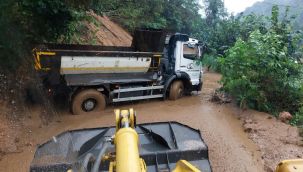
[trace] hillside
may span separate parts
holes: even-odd
[[[113,22],[106,16],[100,16],[93,12],[93,11],[86,12],[87,16],[84,21],[79,21],[78,24],[77,32],[75,32],[72,38],[70,43],[77,44],[91,44],[95,45],[114,46],[131,46],[132,40],[132,36],[125,30],[120,26],[117,24]]]
[[[302,28],[303,26],[303,1],[301,0],[263,0],[265,1],[255,3],[253,6],[247,8],[243,13],[245,15],[247,15],[253,13],[260,15],[270,16],[271,14],[271,9],[274,4],[278,5],[280,9],[281,16],[283,16],[286,8],[288,5],[290,9],[290,13],[289,16],[296,16],[296,19],[294,23],[294,27],[297,29]]]
[[[24,125],[27,125],[28,120],[32,120],[33,110],[37,116],[40,127],[49,123],[58,115],[58,111],[52,104],[52,103],[42,90],[42,86],[40,80],[30,66],[33,64],[25,63],[17,71],[18,75],[4,73],[0,70],[0,139],[0,160],[5,155],[22,151],[26,146],[32,144],[19,138],[23,136],[21,133],[23,130],[29,133],[32,131],[24,129]],[[132,40],[132,36],[125,30],[117,24],[113,22],[107,17],[98,15],[92,12],[86,12],[90,20],[84,21],[79,21],[79,28],[77,28],[77,33],[73,35],[73,37],[70,43],[91,44],[109,46],[131,46]]]

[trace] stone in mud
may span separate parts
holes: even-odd
[[[224,92],[217,89],[218,90],[215,90],[214,94],[213,94],[211,99],[209,100],[213,102],[218,102],[219,104],[230,103],[232,99],[231,100],[231,96]]]
[[[247,126],[244,130],[244,132],[250,133],[251,131],[252,133],[252,128],[248,127]]]
[[[248,123],[249,124],[253,123],[253,120],[251,119],[248,119],[244,120],[244,123]]]
[[[288,112],[284,111],[282,112],[280,112],[279,115],[278,119],[283,122],[286,123],[290,122],[288,121],[292,119],[292,115]]]

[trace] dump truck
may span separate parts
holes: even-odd
[[[98,172],[102,171],[117,172],[177,172],[211,172],[211,167],[208,158],[208,149],[201,136],[199,131],[182,124],[175,122],[164,122],[140,124],[136,125],[136,115],[133,109],[127,110],[115,110],[115,126],[111,127],[84,129],[68,131],[54,137],[50,140],[38,147],[36,151],[30,167],[30,172]]]
[[[90,114],[99,113],[110,103],[139,100],[146,99],[159,98],[175,100],[186,94],[196,91],[200,91],[203,84],[202,79],[202,66],[199,62],[203,54],[203,43],[184,34],[177,33],[169,35],[163,31],[153,30],[136,30],[134,34],[132,45],[131,47],[101,46],[84,45],[48,44],[41,45],[34,49],[35,67],[42,79],[44,87],[54,94],[63,92],[68,94],[68,99],[70,103],[70,108],[73,114]]]

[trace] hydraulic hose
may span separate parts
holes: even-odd
[[[92,153],[88,153],[84,158],[84,159],[81,165],[80,172],[88,172],[87,169],[88,164],[91,159],[93,159],[94,161],[95,158],[93,154]]]
[[[107,148],[110,143],[110,142],[104,140],[102,143],[103,143],[102,147],[99,153],[92,169],[91,172],[98,172],[99,168],[101,165],[102,156],[105,152]]]

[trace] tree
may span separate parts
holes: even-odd
[[[204,0],[204,2],[206,6],[205,11],[206,17],[206,21],[208,25],[214,28],[215,28],[218,21],[223,18],[227,16],[227,13],[224,7],[224,4],[222,0]]]
[[[97,13],[106,15],[117,21],[131,31],[137,28],[143,27],[143,28],[166,29],[175,32],[181,32],[190,34],[195,33],[200,31],[202,20],[201,16],[198,12],[200,8],[199,4],[197,0],[177,0],[173,1],[165,0],[156,0],[152,1],[148,0],[132,0],[128,1],[120,0],[116,0],[110,1],[107,0],[103,1],[93,1],[92,9],[94,9]]]
[[[248,38],[245,40],[239,38],[233,47],[228,50],[226,56],[219,59],[223,76],[221,81],[223,85],[223,89],[228,92],[236,98],[241,107],[247,107],[276,114],[282,111],[287,111],[294,114],[298,113],[302,113],[303,95],[303,69],[301,64],[297,63],[289,49],[289,45],[291,45],[297,40],[292,37],[285,36],[290,34],[289,30],[283,29],[289,27],[290,23],[278,19],[279,12],[277,8],[273,7],[272,12],[271,23],[266,32],[262,32],[258,29],[250,33]]]
[[[4,0],[0,2],[1,11],[0,14],[0,29],[1,33],[0,42],[0,65],[2,69],[15,69],[20,63],[24,62],[24,59],[29,59],[31,50],[35,44],[46,42],[56,42],[61,35],[69,35],[71,23],[77,21],[80,13],[85,10],[84,6],[81,2],[53,0],[37,0],[33,1],[29,0]]]

